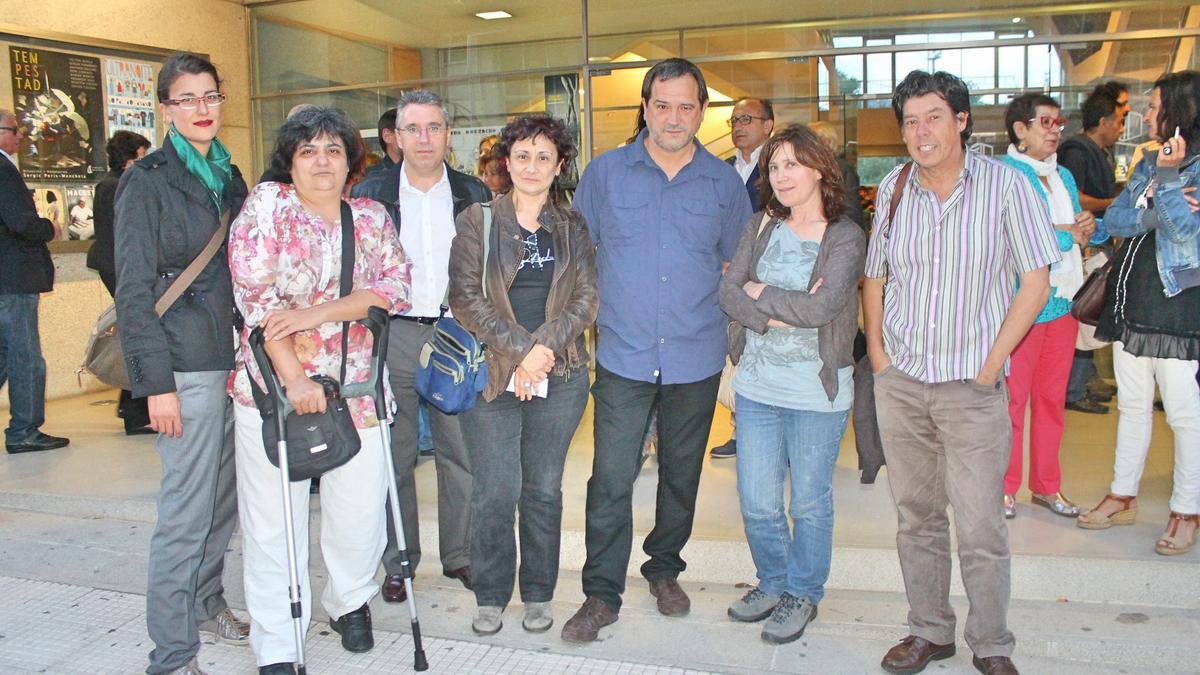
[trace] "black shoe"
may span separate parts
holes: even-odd
[[[259,675],[295,675],[296,672],[293,663],[275,663],[259,667]]]
[[[339,618],[330,620],[330,626],[333,630],[341,635],[341,642],[344,649],[353,653],[360,653],[369,651],[374,647],[374,643],[369,605],[365,604],[358,609],[346,614]]]
[[[711,457],[715,459],[734,458],[736,457],[736,439],[732,438],[724,444],[712,448],[710,452]]]
[[[1111,410],[1106,406],[1086,396],[1077,401],[1067,402],[1065,408],[1072,411],[1094,414],[1108,414]]]
[[[152,427],[148,426],[132,427],[126,426],[125,433],[128,436],[158,434]]]
[[[61,448],[67,446],[70,442],[68,438],[57,437],[39,432],[36,436],[30,440],[21,443],[13,444],[6,444],[6,449],[8,453],[13,454],[51,450]]]
[[[427,458],[434,457],[436,452],[435,448],[432,447],[427,449],[422,449],[418,451],[418,456],[422,458]]]
[[[1117,387],[1103,379],[1095,378],[1088,385],[1088,392],[1094,396],[1099,397],[1106,397],[1110,400],[1117,392]]]
[[[471,571],[470,565],[451,570],[443,570],[443,575],[448,578],[459,580],[467,590],[473,590]]]

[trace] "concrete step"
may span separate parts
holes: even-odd
[[[1185,608],[1200,605],[1200,557],[1195,553],[1174,558],[1092,557],[1061,555],[1014,554],[1012,560],[1012,595],[1013,599],[1125,604]],[[117,499],[10,491],[0,491],[0,508],[72,517],[117,519],[144,524],[155,522],[155,503],[144,499]],[[835,545],[828,589],[897,593],[905,589],[895,548]],[[682,554],[689,564],[684,579],[730,585],[753,580],[754,568],[745,539],[733,540],[693,537]],[[562,532],[561,568],[570,571],[581,571],[586,557],[583,532],[569,529]],[[424,517],[421,522],[422,551],[437,551],[437,520]],[[638,578],[643,536],[635,536],[628,575]],[[952,594],[965,596],[956,556],[953,560]],[[319,500],[314,500],[313,519],[319,518]]]

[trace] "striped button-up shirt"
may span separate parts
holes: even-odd
[[[885,350],[895,368],[927,384],[977,377],[1006,316],[1017,287],[1018,275],[1055,263],[1061,255],[1047,208],[1027,179],[1008,166],[968,150],[960,178],[945,203],[919,182],[919,171],[912,171],[896,211],[895,222],[887,227],[887,209],[878,207],[864,271],[870,278],[885,278],[883,334]],[[888,206],[899,171],[898,167],[882,181],[875,204]]]

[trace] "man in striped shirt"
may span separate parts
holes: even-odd
[[[948,504],[953,505],[963,580],[971,605],[964,632],[977,669],[985,673],[1017,673],[1010,658],[1015,641],[1005,622],[1009,599],[1009,552],[1003,510],[1003,478],[1009,459],[1011,431],[1004,378],[1009,354],[1027,332],[1049,294],[1048,266],[1061,257],[1047,209],[1026,178],[1010,168],[965,148],[972,127],[968,87],[954,75],[913,71],[897,87],[892,104],[914,167],[901,184],[899,168],[881,182],[877,204],[888,205],[895,190],[902,191],[892,223],[887,208],[878,208],[866,262],[863,307],[869,355],[874,372],[878,419],[898,521],[897,546],[910,606],[909,635],[883,658],[882,667],[892,673],[917,673],[931,661],[954,655],[955,617],[948,600],[951,567]]]

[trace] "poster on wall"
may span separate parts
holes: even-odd
[[[36,210],[39,216],[49,220],[63,230],[64,222],[66,198],[62,188],[57,186],[31,186]]]
[[[72,185],[65,187],[65,199],[66,203],[63,208],[65,212],[65,225],[62,238],[66,240],[81,241],[89,240],[94,238],[94,215],[93,210],[94,188],[90,185]]]
[[[27,181],[85,180],[104,172],[103,101],[100,78],[100,62],[98,58],[10,44],[9,49],[15,114],[28,135],[19,152],[20,168]]]
[[[569,134],[574,141],[577,148],[582,149],[578,87],[578,75],[574,73],[564,74],[544,77],[545,109],[547,114],[563,121]],[[578,182],[578,164],[574,163],[560,178],[559,183],[563,189],[574,190]]]
[[[450,155],[447,159],[452,167],[456,170],[471,175],[477,175],[480,142],[489,136],[499,134],[503,126],[460,127],[451,127],[450,134]]]
[[[121,130],[140,134],[152,143],[156,145],[155,120],[156,113],[153,66],[147,63],[105,58],[105,79],[108,137]]]

